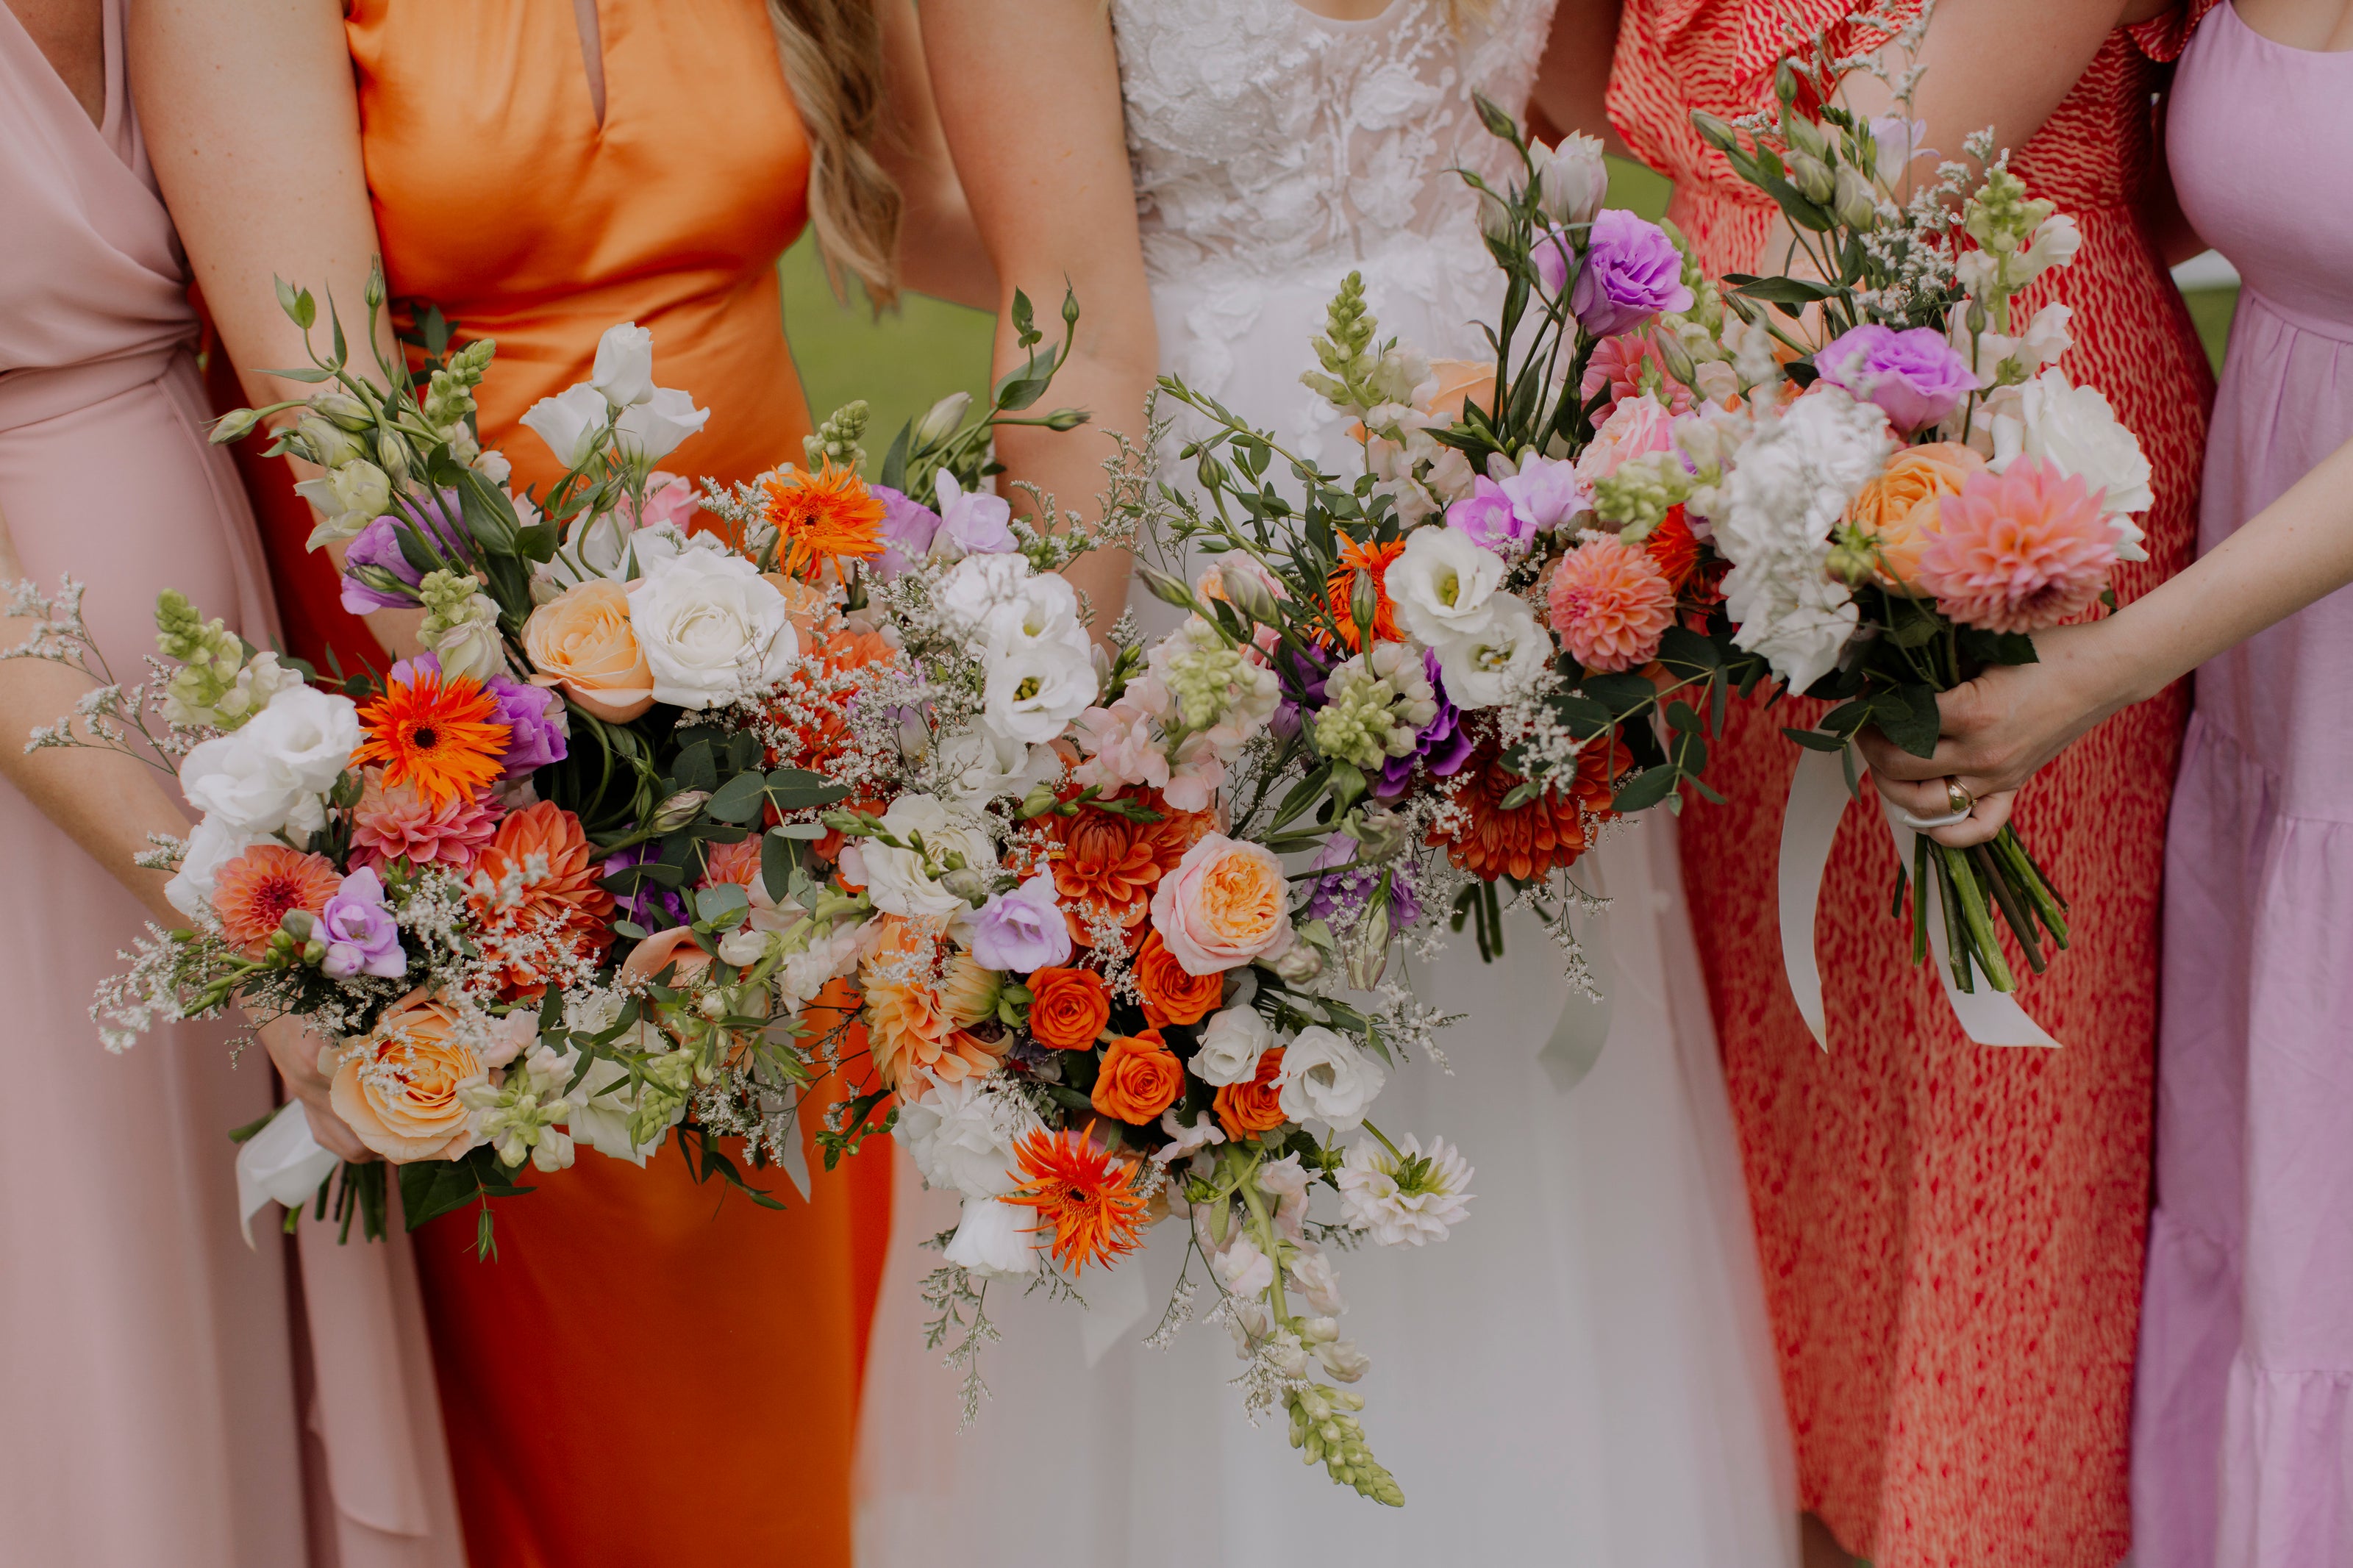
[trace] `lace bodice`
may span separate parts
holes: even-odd
[[[1290,0],[1114,0],[1113,16],[1145,258],[1152,278],[1198,280],[1206,268],[1271,279],[1364,260],[1397,239],[1466,234],[1476,249],[1474,199],[1453,168],[1501,174],[1510,154],[1480,123],[1472,97],[1477,91],[1517,114],[1528,99],[1555,0],[1498,0],[1485,18],[1453,26],[1449,0],[1394,0],[1381,16],[1360,23],[1324,19]]]

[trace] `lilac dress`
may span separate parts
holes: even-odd
[[[2168,833],[2157,1137],[2157,1208],[2151,1224],[2136,1415],[2133,1495],[2137,1568],[2339,1568],[2353,1562],[2353,588],[2336,594],[2200,668]],[[2169,115],[2168,153],[2184,210],[2245,279],[2214,414],[2205,478],[2200,548],[2211,549],[2353,435],[2353,55],[2298,51],[2258,36],[2224,3],[2202,23],[2179,63]]]

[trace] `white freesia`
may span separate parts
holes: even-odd
[[[1552,637],[1525,601],[1511,594],[1497,594],[1489,600],[1487,622],[1475,632],[1434,642],[1449,700],[1464,710],[1493,707],[1534,688],[1549,668],[1554,652]]]
[[[1860,619],[1850,591],[1827,574],[1831,535],[1856,492],[1883,468],[1894,447],[1883,412],[1874,405],[1857,403],[1840,388],[1818,388],[1773,421],[1761,423],[1737,453],[1711,517],[1717,548],[1734,563],[1723,584],[1737,646],[1759,654],[1800,693],[1831,668]]]
[[[207,816],[189,835],[179,870],[165,885],[164,895],[173,907],[193,921],[211,909],[218,871],[255,844],[269,841],[272,835],[233,826],[216,816]]]
[[[710,410],[696,408],[690,395],[680,390],[656,387],[647,400],[631,406],[620,415],[615,432],[616,444],[626,459],[649,465],[659,461],[688,437],[702,431],[710,417]]]
[[[522,416],[522,423],[543,439],[556,458],[566,469],[576,468],[594,452],[610,411],[603,395],[594,386],[585,383],[573,385],[554,397],[539,400]]]
[[[1411,636],[1430,646],[1482,633],[1492,619],[1505,565],[1498,554],[1477,544],[1467,533],[1451,527],[1429,526],[1408,534],[1402,552],[1389,567],[1384,580],[1400,622]]]
[[[654,700],[695,710],[725,705],[783,679],[797,654],[797,638],[782,596],[749,560],[723,550],[689,548],[649,560],[645,545],[661,531],[650,528],[638,533],[640,564],[648,573],[629,588],[631,625],[652,673]]]
[[[199,811],[220,818],[223,826],[258,833],[313,831],[324,822],[322,796],[333,788],[363,738],[353,700],[303,685],[280,690],[259,715],[233,733],[199,744],[182,761],[179,776],[184,794]]]
[[[853,874],[866,886],[875,909],[907,918],[951,919],[972,909],[966,900],[941,887],[935,879],[958,867],[987,872],[995,869],[997,858],[988,834],[956,817],[936,796],[911,793],[894,799],[881,819],[885,831],[908,847],[892,847],[872,837],[857,840],[843,852],[857,858]]]
[[[1230,1006],[1212,1015],[1201,1027],[1198,1048],[1190,1064],[1193,1073],[1214,1089],[1249,1080],[1256,1074],[1258,1061],[1274,1042],[1271,1027],[1252,1005]]]
[[[1443,1240],[1466,1215],[1473,1171],[1443,1139],[1433,1139],[1426,1153],[1413,1136],[1400,1139],[1394,1152],[1377,1138],[1366,1137],[1349,1149],[1336,1175],[1342,1196],[1344,1221],[1382,1246],[1414,1245]]]
[[[624,409],[648,401],[653,396],[651,332],[631,321],[608,327],[598,341],[590,384],[613,409]]]
[[[1013,1278],[1031,1274],[1036,1267],[1037,1241],[1030,1234],[1031,1217],[1028,1210],[991,1198],[967,1197],[963,1205],[959,1225],[944,1255],[945,1261],[983,1278]]]
[[[391,487],[388,476],[374,463],[361,459],[347,462],[319,478],[300,481],[294,488],[322,517],[308,540],[308,548],[316,549],[326,543],[353,538],[391,506]]]
[[[2105,396],[2094,388],[2073,386],[2063,372],[2052,368],[2015,389],[2015,398],[2002,398],[1989,419],[1995,453],[1989,466],[2001,472],[2021,456],[2047,463],[2064,474],[2082,479],[2087,489],[2102,493],[2102,508],[2120,528],[2119,557],[2127,560],[2147,560],[2138,528],[2124,520],[2153,508],[2152,468],[2135,434],[2118,419]]]
[[[950,1083],[924,1074],[929,1085],[917,1099],[903,1100],[892,1134],[903,1145],[928,1186],[955,1189],[970,1198],[998,1197],[1017,1187],[1015,1142],[1042,1125],[1035,1112],[994,1075],[970,1077]]]
[[[1048,743],[1060,736],[1068,723],[1092,705],[1100,689],[1089,642],[1074,619],[1057,635],[1031,637],[1019,627],[994,637],[985,653],[982,724],[1001,741],[1033,745]]]
[[[1379,1063],[1337,1033],[1319,1025],[1302,1029],[1286,1047],[1279,1078],[1278,1103],[1287,1118],[1298,1122],[1318,1118],[1340,1131],[1359,1125],[1367,1108],[1385,1084],[1386,1073]]]

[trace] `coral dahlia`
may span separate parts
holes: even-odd
[[[1977,472],[1939,505],[1936,532],[1920,557],[1916,581],[1955,621],[2000,633],[2029,633],[2061,624],[2092,607],[2106,584],[2118,537],[2102,510],[2100,493],[2090,491],[2083,479],[2034,458],[2020,458],[2002,473]]]
[[[214,908],[229,940],[243,948],[248,957],[259,958],[286,914],[299,909],[319,915],[341,887],[341,878],[325,857],[298,851],[278,843],[254,844],[221,868],[216,879]]]
[[[1672,622],[1675,600],[1673,588],[1649,553],[1609,536],[1589,539],[1558,561],[1548,582],[1550,622],[1569,652],[1589,671],[1618,672],[1645,665],[1655,656],[1662,634]]]
[[[497,971],[504,996],[536,995],[550,983],[561,984],[573,965],[598,961],[612,942],[613,896],[601,885],[601,861],[592,851],[576,816],[543,800],[509,814],[478,858],[469,886],[469,905],[480,927],[480,943],[485,960]]]
[[[1613,736],[1587,743],[1580,753],[1574,781],[1550,788],[1519,806],[1504,809],[1500,802],[1524,780],[1500,764],[1497,742],[1488,739],[1457,776],[1451,800],[1456,811],[1440,816],[1426,842],[1445,848],[1455,865],[1490,881],[1505,875],[1524,882],[1573,864],[1591,844],[1588,819],[1607,817],[1617,783],[1631,764],[1630,752]]]

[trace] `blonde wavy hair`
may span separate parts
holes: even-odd
[[[898,291],[895,255],[903,205],[901,189],[873,153],[874,140],[881,133],[886,92],[881,19],[876,0],[767,0],[767,11],[786,79],[812,148],[807,203],[821,255],[838,293],[844,288],[844,274],[857,277],[877,307],[892,303]]]

